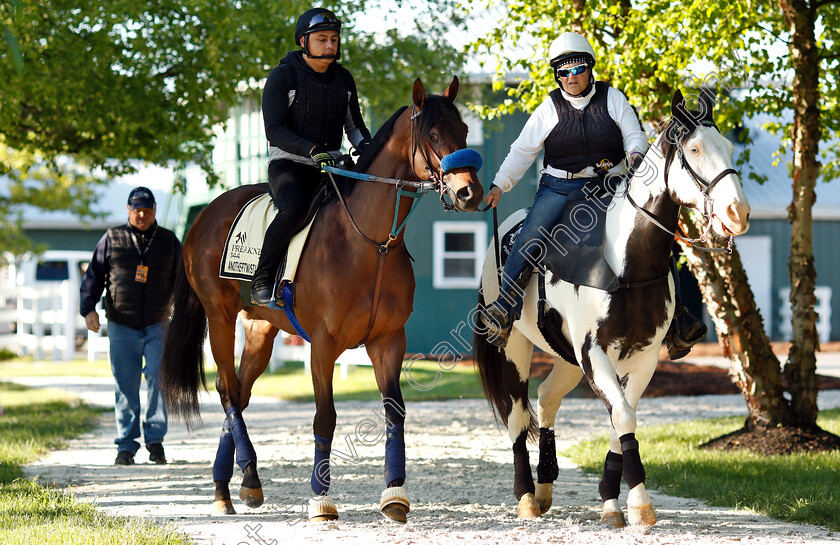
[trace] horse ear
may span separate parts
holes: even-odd
[[[713,122],[713,118],[712,113],[713,105],[716,101],[710,89],[703,88],[700,93],[701,121]]]
[[[425,99],[425,89],[419,77],[415,81],[413,87],[413,91],[412,96],[413,102],[417,109],[422,109]]]
[[[682,94],[679,88],[674,94],[672,98],[671,111],[672,116],[677,115],[677,112],[684,108],[684,99]],[[682,106],[682,108],[679,107]]]
[[[459,81],[457,76],[453,76],[453,79],[448,88],[443,92],[443,96],[449,99],[454,102],[457,96],[459,88]]]

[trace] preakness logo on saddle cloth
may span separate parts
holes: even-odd
[[[226,239],[220,267],[220,277],[247,281],[251,280],[256,270],[262,248],[265,231],[277,213],[270,196],[266,193],[249,201],[242,209],[234,220]],[[293,238],[279,271],[283,280],[293,280],[301,253],[312,222]]]
[[[253,199],[246,204],[234,220],[227,238],[222,256],[220,271],[220,277],[244,280],[250,280],[255,272],[261,251],[264,232],[277,213],[268,194],[264,194]]]

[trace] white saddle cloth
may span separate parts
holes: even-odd
[[[266,230],[277,213],[269,194],[266,193],[254,198],[245,205],[234,220],[226,239],[220,267],[220,277],[224,278],[250,281],[256,270]],[[304,246],[314,219],[304,229],[293,237],[280,268],[280,278],[293,282]]]

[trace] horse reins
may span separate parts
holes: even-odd
[[[712,212],[713,200],[710,195],[713,188],[726,176],[732,174],[738,176],[738,172],[731,168],[725,169],[721,172],[710,182],[706,180],[689,165],[680,146],[677,142],[676,146],[676,154],[682,168],[687,171],[691,179],[702,193],[704,198],[704,215],[707,224],[705,229],[699,237],[691,239],[683,236],[667,228],[650,212],[638,205],[627,191],[626,196],[631,205],[641,212],[643,217],[664,231],[698,251],[711,252],[725,252],[731,255],[733,244],[733,236],[728,237],[727,247],[706,247],[695,245],[696,242],[706,243],[712,224]],[[718,127],[714,123],[703,121],[701,125],[714,128],[719,131]],[[665,179],[666,188],[668,185],[667,176],[668,172],[666,168]]]
[[[353,228],[366,242],[376,248],[378,254],[377,270],[371,311],[367,328],[359,345],[365,343],[373,328],[377,313],[386,256],[389,252],[392,244],[403,230],[409,217],[413,213],[420,198],[433,189],[437,189],[445,210],[454,210],[454,206],[447,204],[444,199],[444,195],[448,190],[443,182],[443,175],[438,176],[432,168],[427,152],[421,146],[420,151],[426,164],[425,168],[429,173],[431,181],[421,181],[417,182],[392,178],[386,178],[330,167],[324,167]],[[391,184],[397,189],[393,224],[387,240],[381,243],[375,241],[363,233],[355,221],[333,177],[333,173],[358,180]],[[415,137],[415,121],[421,110],[412,105],[410,116],[410,162],[413,174],[420,180],[415,168],[415,156],[419,139]],[[397,226],[401,196],[414,199],[409,212],[401,223]],[[427,139],[423,142],[440,163],[440,157],[429,144]],[[416,191],[406,191],[404,187],[412,188]]]

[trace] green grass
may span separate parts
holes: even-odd
[[[0,362],[0,377],[7,379],[24,376],[63,376],[86,377],[112,377],[109,360],[98,360],[91,362],[81,359],[70,361],[34,361],[30,358],[17,358],[12,360]]]
[[[437,362],[420,360],[412,363],[409,375],[404,368],[401,377],[401,389],[405,401],[418,401],[484,397],[479,378],[473,366],[459,365],[451,369],[441,368]],[[253,395],[266,396],[295,401],[313,401],[312,377],[303,372],[303,363],[289,363],[272,374],[267,372],[256,381],[253,390]],[[375,401],[381,399],[372,368],[368,366],[355,366],[350,370],[346,379],[341,380],[339,366],[335,368],[333,383],[335,401],[348,400]],[[216,376],[215,367],[207,372],[208,385],[212,389]]]
[[[840,487],[837,480],[840,475],[840,452],[822,453],[806,453],[783,456],[764,457],[750,452],[726,451],[699,449],[698,445],[742,427],[743,417],[690,422],[639,429],[636,434],[641,446],[641,455],[646,469],[648,485],[671,495],[701,499],[711,505],[747,509],[786,521],[808,523],[840,531]],[[565,453],[588,472],[601,474],[609,439],[604,436],[574,446]],[[821,428],[840,435],[840,408],[821,412],[818,421]]]
[[[480,380],[472,365],[457,365],[451,369],[435,361],[420,360],[412,363],[409,377],[404,365],[401,377],[401,388],[405,401],[422,401],[467,398],[485,398]],[[75,360],[70,362],[52,361],[35,362],[24,358],[0,363],[0,378],[36,376],[112,377],[108,360],[87,361]],[[289,362],[274,373],[267,372],[256,381],[252,395],[274,397],[279,399],[308,402],[314,400],[311,376],[304,373],[303,362]],[[340,377],[340,367],[336,365],[333,383],[335,400],[348,400],[375,401],[381,398],[371,366],[353,366],[344,381]],[[214,362],[210,361],[205,365],[208,386],[212,391],[217,374]],[[539,381],[531,380],[530,385],[530,396],[535,398]]]
[[[34,460],[48,450],[63,447],[65,441],[92,429],[100,411],[72,399],[62,392],[47,390],[34,390],[0,381],[0,400],[5,414],[0,417],[0,518],[0,544],[33,544],[45,545],[71,543],[76,544],[131,543],[164,545],[190,543],[185,538],[168,528],[144,522],[109,516],[96,511],[90,504],[80,502],[56,489],[42,486],[23,477],[22,466]]]

